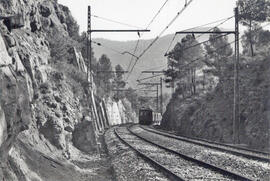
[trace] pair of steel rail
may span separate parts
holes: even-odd
[[[202,167],[206,168],[224,175],[237,180],[250,181],[256,180],[257,179],[251,178],[250,178],[239,173],[233,172],[217,166],[202,161],[188,156],[171,149],[158,144],[151,141],[137,134],[130,129],[131,125],[126,129],[130,132],[129,133],[135,136],[141,140],[155,146],[168,152],[176,155],[185,160],[190,161]],[[186,179],[176,174],[168,168],[157,161],[148,156],[144,153],[137,149],[125,140],[118,131],[118,128],[114,128],[114,131],[116,135],[122,142],[128,146],[133,150],[141,157],[145,160],[150,163],[159,170],[166,176],[171,180],[183,181],[188,179]]]

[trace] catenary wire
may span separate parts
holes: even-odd
[[[194,0],[191,0],[185,4],[184,8],[181,9],[177,14],[169,23],[159,34],[149,45],[138,57],[138,60],[137,58],[132,68],[131,69],[130,73],[128,75],[127,79],[129,78],[131,74],[139,59],[147,52],[160,37],[160,36],[164,35],[163,34],[174,22],[183,12],[191,3]]]
[[[209,54],[212,54],[216,52],[221,49],[225,48],[230,45],[236,42],[235,40],[221,47],[219,47],[219,48],[215,50],[204,54],[204,56],[199,57],[195,59],[191,60],[192,61],[178,68],[184,68],[188,66],[197,61],[205,59]],[[259,31],[262,28],[266,27],[270,25],[270,23],[267,24],[261,27],[254,31],[255,32]],[[153,77],[148,77],[145,79],[141,79],[138,81],[149,79],[157,76],[151,76]],[[240,41],[243,37],[240,37],[242,38],[239,38]]]
[[[161,12],[162,10],[168,2],[170,0],[166,0],[159,9],[158,11],[151,20],[146,27],[147,30],[150,26]],[[133,54],[136,54],[139,44],[140,40],[143,35],[143,32],[140,37],[139,37],[137,41],[134,49]],[[126,70],[129,70],[133,60],[133,57],[131,57],[130,62],[128,66],[128,69]],[[127,76],[126,80],[127,82],[127,80],[129,76]]]
[[[96,44],[97,46],[101,46],[112,51],[117,53],[123,55],[122,52],[119,51],[110,47],[105,46],[102,44],[98,42],[92,40],[92,43]]]
[[[106,21],[116,23],[122,25],[124,25],[130,27],[142,29],[142,28],[138,26],[132,25],[118,21],[103,17],[95,15],[90,15],[93,17],[98,18],[96,19],[101,19]]]

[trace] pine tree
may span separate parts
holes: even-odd
[[[228,41],[228,37],[226,36],[220,37],[220,35],[216,34],[212,34],[209,38],[209,43],[205,44],[205,48],[208,55],[206,59],[203,60],[205,64],[209,67],[205,72],[213,75],[219,77],[220,80],[224,79],[226,75],[224,73],[229,63],[229,57],[233,55],[233,50]],[[212,31],[220,31],[220,29],[216,28]]]
[[[106,56],[108,55],[103,54],[99,59],[97,66],[97,82],[98,86],[103,87],[108,94],[110,93],[112,88],[112,81],[114,78],[114,74],[112,72],[112,67],[110,59]]]
[[[124,88],[126,85],[125,81],[123,80],[124,70],[121,65],[119,65],[119,64],[115,66],[115,72],[116,70],[114,84],[115,85],[117,90]],[[116,100],[118,100],[124,98],[124,93],[122,92],[117,91],[115,96]]]
[[[193,35],[188,35],[181,39],[182,40],[176,44],[173,50],[168,54],[169,58],[169,59],[168,63],[170,67],[166,73],[167,76],[172,78],[173,79],[177,82],[178,88],[177,90],[181,90],[181,94],[185,97],[184,92],[189,91],[192,95],[196,93],[196,69],[200,68],[202,65],[202,63],[194,60],[201,56],[201,55],[203,51],[201,46],[197,46],[198,42],[195,38],[195,36]]]
[[[239,8],[239,17],[240,21],[243,25],[248,27],[248,31],[245,34],[245,35],[249,41],[250,49],[251,56],[254,56],[254,46],[253,48],[254,41],[254,37],[253,39],[254,34],[253,29],[261,23],[267,20],[268,17],[269,19],[269,15],[270,1],[268,0],[238,0],[237,4]]]

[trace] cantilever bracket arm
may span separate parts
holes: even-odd
[[[176,32],[176,34],[225,34],[223,33],[230,34],[234,34],[237,32],[235,31],[178,31],[180,32]]]
[[[140,73],[153,73],[151,74],[160,73],[164,73],[166,71],[162,70],[160,71],[143,71]]]
[[[160,85],[160,83],[140,83],[137,85]]]
[[[151,31],[146,29],[144,30],[131,30],[127,29],[117,30],[118,29],[114,30],[111,30],[107,29],[109,30],[99,29],[100,30],[97,29],[95,30],[90,30],[86,31],[89,33],[98,32],[149,32]]]

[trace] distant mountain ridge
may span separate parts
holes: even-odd
[[[136,85],[136,81],[138,78],[142,78],[141,71],[146,70],[161,70],[166,69],[167,65],[167,60],[164,55],[168,49],[170,42],[173,40],[174,34],[169,34],[159,38],[157,42],[140,58],[128,80],[130,86],[133,87]],[[97,59],[103,54],[105,54],[109,57],[111,61],[113,66],[120,64],[126,71],[130,63],[131,58],[133,59],[132,66],[135,62],[135,58],[128,54],[123,55],[120,53],[127,51],[133,54],[135,46],[136,46],[137,40],[127,41],[119,41],[109,40],[101,38],[97,38],[92,40],[101,44],[101,47],[93,43],[93,47],[95,55]],[[135,54],[136,56],[140,55],[145,48],[154,40],[152,39],[145,40],[141,39],[138,48]],[[176,43],[180,41],[184,35],[177,35],[171,45],[170,50],[174,47]],[[198,40],[199,42],[207,40],[209,35],[199,36]],[[203,28],[202,29],[198,29],[195,31],[206,31],[210,28]],[[229,42],[233,41],[232,36],[229,36]]]

